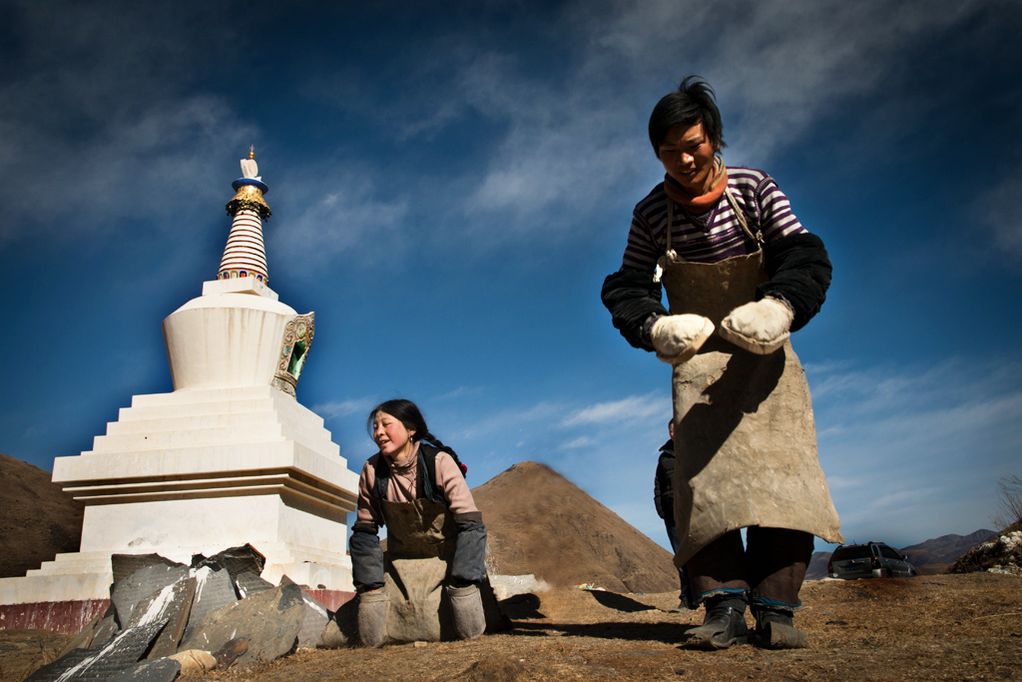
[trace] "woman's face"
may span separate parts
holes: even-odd
[[[400,453],[408,446],[415,431],[407,429],[399,419],[383,411],[378,411],[373,417],[373,438],[382,453],[392,459],[396,455]]]
[[[669,176],[681,185],[685,190],[694,195],[698,195],[709,191],[713,176],[715,149],[701,122],[691,126],[679,125],[672,126],[665,135],[658,149],[659,158]]]

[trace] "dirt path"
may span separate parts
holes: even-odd
[[[622,679],[769,680],[1022,680],[1022,581],[1018,577],[984,574],[850,581],[815,581],[807,583],[802,595],[805,606],[797,620],[810,637],[810,649],[775,652],[744,646],[713,653],[682,650],[677,646],[685,629],[699,622],[702,612],[669,612],[677,600],[674,594],[628,595],[560,589],[541,594],[537,610],[521,604],[513,632],[466,642],[392,646],[377,650],[300,651],[291,657],[244,671],[228,670],[185,679],[295,681],[328,679],[399,680],[618,680]]]

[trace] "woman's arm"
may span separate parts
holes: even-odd
[[[649,338],[649,329],[643,325],[651,315],[666,315],[667,311],[661,302],[662,288],[660,284],[653,281],[652,272],[626,266],[622,266],[620,270],[607,276],[604,281],[601,293],[602,302],[611,314],[613,324],[630,345],[649,351],[655,350]]]
[[[384,583],[384,566],[383,553],[380,546],[379,527],[382,522],[373,497],[375,484],[375,458],[370,458],[364,466],[359,479],[356,522],[353,526],[349,546],[351,557],[353,582],[358,593],[383,587]]]
[[[634,209],[622,262],[622,267],[605,278],[601,292],[601,300],[611,314],[613,323],[630,345],[649,351],[655,350],[649,337],[649,320],[651,316],[666,315],[667,311],[662,304],[662,288],[659,282],[653,282],[653,274],[660,251],[649,225],[639,208],[647,203],[648,197]]]
[[[804,233],[781,238],[765,244],[764,249],[765,261],[769,280],[757,287],[757,293],[760,298],[767,296],[782,298],[789,303],[794,314],[791,331],[796,331],[806,325],[820,310],[831,282],[832,268],[825,246],[818,236],[808,233]]]
[[[438,486],[444,491],[444,496],[458,530],[455,552],[451,564],[450,577],[453,584],[458,586],[482,582],[486,576],[485,562],[486,532],[481,513],[476,506],[463,474],[448,453],[441,451],[436,456],[436,477]]]

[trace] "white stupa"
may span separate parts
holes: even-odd
[[[173,380],[173,393],[134,396],[88,452],[54,459],[53,480],[85,505],[80,552],[59,555],[22,578],[0,579],[0,605],[106,599],[112,578],[110,555],[155,553],[186,564],[195,553],[210,554],[248,542],[267,558],[263,577],[275,583],[285,574],[297,583],[320,589],[344,591],[352,590],[350,561],[346,554],[346,513],[355,510],[358,477],[350,471],[320,417],[296,401],[295,390],[314,335],[313,313],[299,315],[270,289],[261,222],[271,214],[264,197],[267,192],[251,152],[242,162],[243,177],[232,183],[236,193],[226,207],[233,221],[216,280],[203,283],[202,295],[189,301],[165,318],[163,326]]]

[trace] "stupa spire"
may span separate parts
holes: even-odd
[[[242,177],[233,182],[232,186],[236,193],[226,206],[227,213],[232,216],[232,223],[217,276],[218,280],[246,277],[253,277],[264,283],[268,283],[268,269],[262,230],[262,221],[271,215],[271,210],[264,197],[269,187],[262,181],[255,158],[254,146],[250,146],[248,157],[240,160]]]

